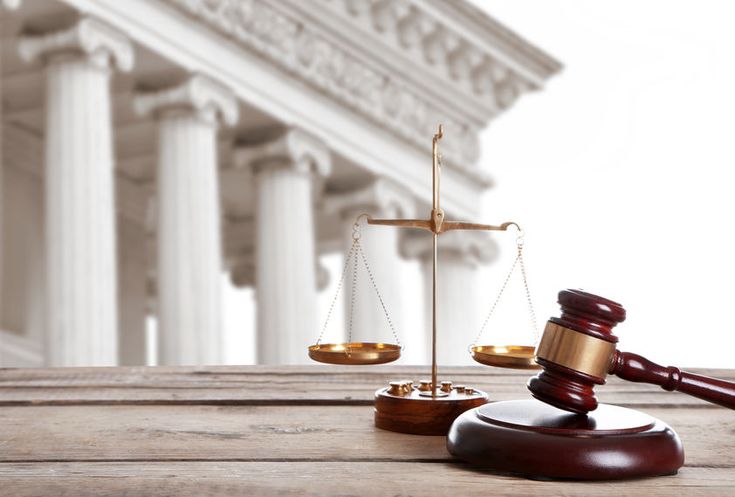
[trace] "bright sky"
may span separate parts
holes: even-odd
[[[685,366],[734,367],[735,329],[731,312],[735,303],[735,237],[732,226],[735,149],[733,142],[735,115],[735,3],[704,0],[690,1],[474,0],[496,18],[563,62],[566,68],[540,92],[524,97],[506,114],[491,124],[483,137],[483,166],[491,170],[497,185],[488,195],[484,222],[517,221],[526,229],[526,262],[539,324],[558,313],[555,294],[562,288],[582,288],[621,302],[628,311],[628,320],[617,328],[621,349],[636,352],[666,364]],[[252,362],[252,290],[227,290],[225,297],[229,362]],[[515,277],[491,321],[484,343],[531,342],[522,286]],[[481,271],[481,298],[486,304],[477,317],[478,329],[513,259],[514,236],[497,235],[504,254],[494,266]],[[411,295],[420,292],[421,279],[414,264],[400,279]],[[322,315],[327,311],[334,284],[319,297]],[[327,260],[336,284],[339,255]],[[421,309],[412,303],[404,312],[421,315]]]
[[[628,320],[617,328],[621,349],[636,352],[670,365],[734,367],[735,325],[732,317],[735,304],[735,237],[732,226],[735,153],[733,142],[735,114],[735,35],[735,3],[720,1],[596,1],[528,0],[478,1],[490,14],[563,62],[566,68],[539,93],[522,98],[510,112],[491,124],[483,137],[483,164],[493,173],[498,185],[489,193],[486,212],[489,221],[514,219],[526,228],[527,262],[530,282],[540,322],[557,313],[556,292],[566,287],[583,288],[621,302],[628,311]],[[523,296],[519,288],[508,296],[510,310],[498,318],[497,329],[516,329]],[[512,236],[502,240],[505,256],[486,274],[491,288],[497,288],[514,252]]]

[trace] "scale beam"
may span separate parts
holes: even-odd
[[[422,229],[433,232],[433,226],[431,221],[415,219],[373,219],[368,216],[367,223],[373,225],[379,225],[399,227],[407,228]]]
[[[520,226],[514,222],[506,222],[499,225],[494,225],[456,221],[445,221],[441,223],[441,227],[436,231],[434,220],[405,219],[375,219],[368,217],[367,222],[372,225],[378,225],[427,230],[438,235],[449,231],[462,230],[491,231],[506,231],[510,226],[514,226],[521,232]]]
[[[467,222],[445,221],[442,226],[441,234],[442,233],[455,230],[473,230],[496,231],[506,231],[510,226],[514,226],[521,232],[521,228],[516,222],[507,222],[503,223],[499,226]]]

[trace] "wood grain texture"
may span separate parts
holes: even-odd
[[[0,370],[0,494],[5,495],[369,495],[473,495],[658,496],[670,495],[735,496],[735,413],[683,395],[661,391],[658,387],[614,381],[597,389],[602,401],[631,405],[670,424],[682,437],[687,463],[677,476],[616,483],[539,482],[478,472],[457,462],[446,451],[444,437],[423,437],[383,431],[373,427],[372,397],[375,389],[396,378],[425,379],[428,368],[382,366],[364,368],[318,367],[99,368]],[[487,390],[492,400],[530,397],[524,385],[529,373],[472,367],[440,369],[441,377]],[[700,374],[735,379],[735,371],[697,370]]]
[[[446,461],[452,459],[446,450],[444,437],[423,437],[380,430],[373,426],[373,408],[366,406],[190,406],[172,408],[168,406],[69,406],[61,408],[53,406],[21,407],[0,408],[0,461],[151,460],[319,460],[327,461],[414,460]],[[687,464],[699,466],[735,467],[735,417],[732,412],[721,408],[701,409],[653,408],[645,412],[670,424],[680,435],[684,443]],[[713,437],[711,426],[717,426],[721,436]]]
[[[203,495],[232,496],[291,496],[322,497],[328,495],[371,497],[378,496],[486,497],[491,496],[524,497],[543,495],[573,497],[669,497],[673,496],[732,497],[735,477],[732,470],[717,468],[683,468],[678,475],[612,483],[534,481],[476,471],[460,463],[424,463],[368,462],[353,464],[329,462],[214,462],[117,463],[80,462],[76,463],[0,464],[0,480],[4,492],[15,497],[33,497],[44,495],[84,497],[129,496],[157,496],[198,497]]]

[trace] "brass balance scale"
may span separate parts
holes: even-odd
[[[426,230],[432,233],[433,245],[432,312],[432,355],[431,380],[421,380],[417,386],[410,380],[390,382],[388,387],[379,389],[375,395],[375,423],[377,427],[398,432],[431,435],[444,435],[455,418],[463,412],[487,402],[487,394],[470,386],[454,385],[449,381],[438,381],[437,364],[437,276],[439,235],[453,230],[506,231],[512,226],[518,231],[516,258],[473,344],[469,346],[469,352],[475,361],[490,366],[519,369],[537,369],[534,355],[535,347],[531,345],[477,345],[516,268],[520,268],[528,303],[535,343],[538,339],[535,317],[528,287],[523,256],[523,233],[519,225],[513,222],[505,222],[499,226],[446,220],[440,205],[440,187],[441,157],[437,144],[443,136],[443,126],[440,124],[432,142],[433,170],[433,202],[429,219],[374,219],[368,214],[359,215],[353,226],[352,245],[346,257],[342,274],[322,331],[315,345],[310,346],[308,351],[311,359],[322,363],[346,365],[367,365],[387,363],[397,360],[401,356],[402,347],[361,245],[361,221],[365,219],[367,224]],[[352,309],[355,299],[355,278],[352,283],[348,341],[344,343],[321,343],[349,267],[352,263],[353,274],[357,274],[360,261],[364,266],[393,335],[395,343],[365,342],[352,342]]]

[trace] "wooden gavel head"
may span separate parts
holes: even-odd
[[[557,297],[562,310],[560,318],[553,317],[548,321],[536,351],[536,361],[544,369],[538,375],[530,379],[527,385],[533,396],[537,399],[564,410],[584,414],[597,408],[598,402],[594,392],[594,385],[603,385],[614,358],[618,339],[611,331],[616,324],[625,320],[626,310],[616,302],[580,290],[562,290]]]

